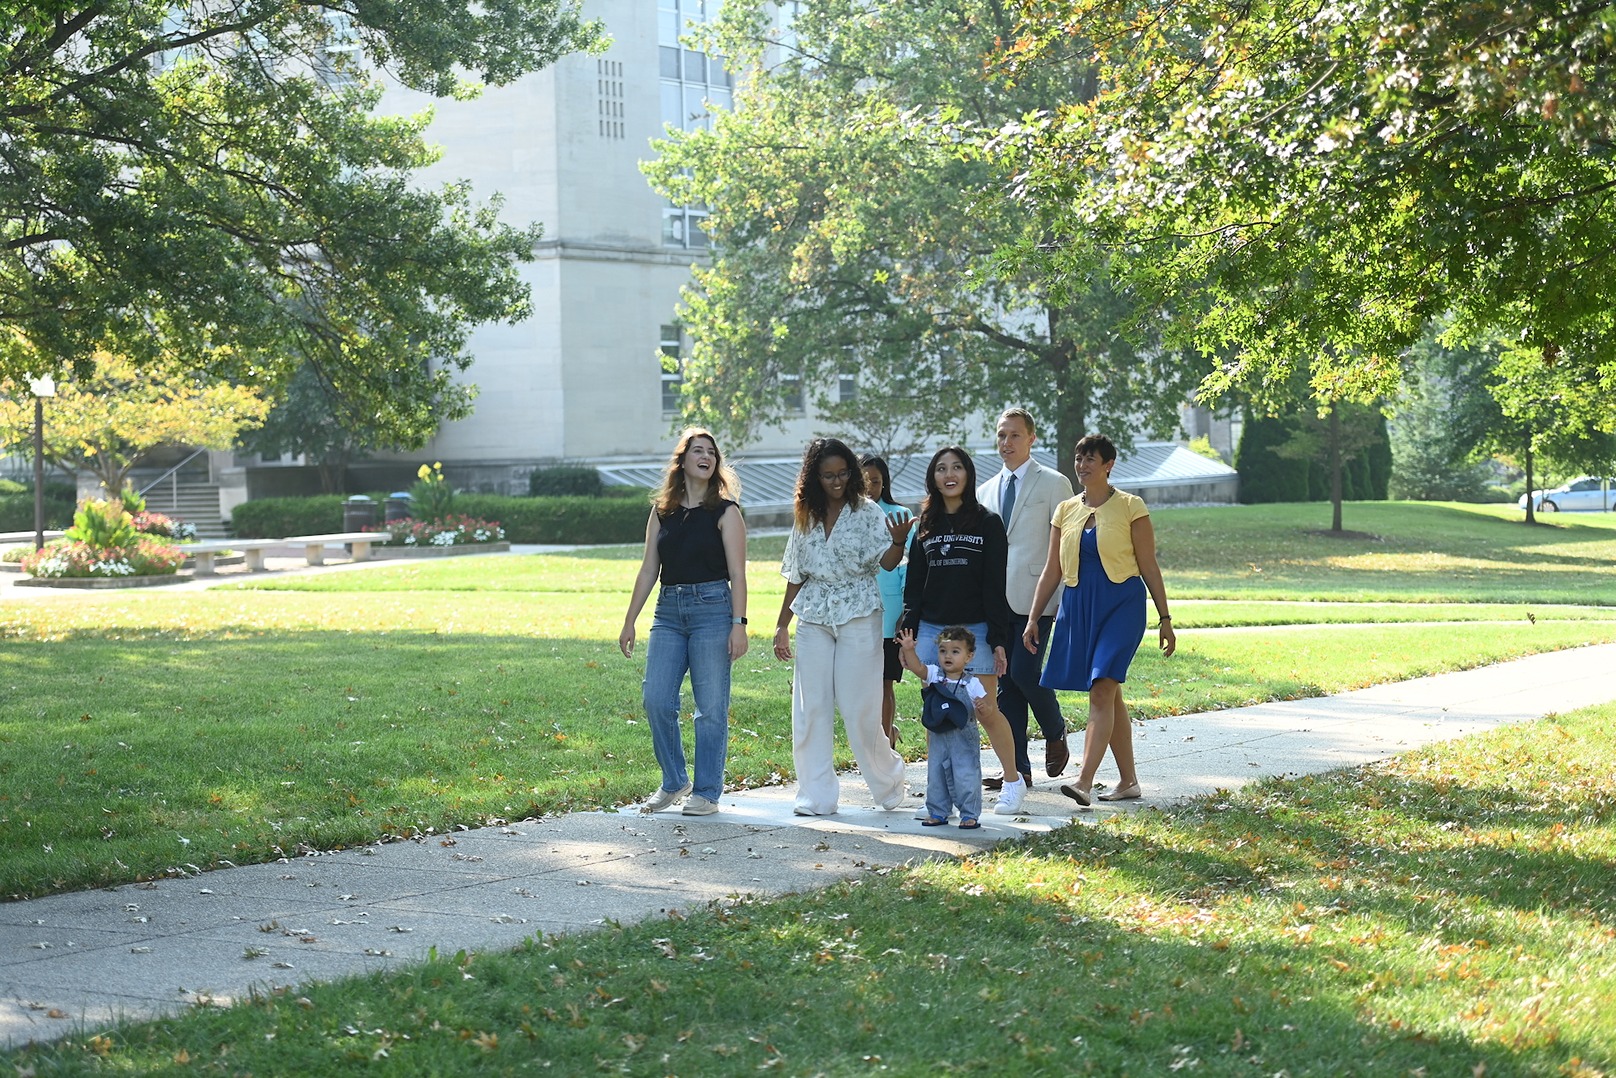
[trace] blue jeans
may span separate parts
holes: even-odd
[[[1025,777],[1030,775],[1028,711],[1029,707],[1047,741],[1065,736],[1066,728],[1055,691],[1040,684],[1045,651],[1048,647],[1054,621],[1054,616],[1039,617],[1039,646],[1036,654],[1028,651],[1019,638],[1014,639],[1010,648],[1006,674],[998,681],[997,702],[999,710],[1007,720],[1012,736],[1018,773]],[[1012,619],[1012,625],[1026,623],[1019,616]]]
[[[693,794],[717,802],[724,789],[731,677],[728,643],[732,628],[732,606],[729,582],[721,580],[696,584],[666,585],[660,588],[649,637],[643,693],[644,708],[651,730],[654,752],[662,771],[662,789],[680,791],[689,780],[680,726],[681,688],[688,670],[695,703],[695,760]]]
[[[932,818],[947,819],[956,805],[962,820],[979,818],[981,813],[981,737],[979,724],[973,720],[964,728],[945,731],[927,730],[928,770],[926,792],[926,809]]]

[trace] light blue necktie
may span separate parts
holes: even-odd
[[[1016,497],[1016,488],[1017,478],[1013,472],[1007,479],[1001,501],[1001,515],[1004,525],[1008,528]]]

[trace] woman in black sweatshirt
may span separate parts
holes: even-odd
[[[1006,598],[1007,538],[1001,518],[978,503],[976,473],[971,456],[960,446],[946,446],[933,456],[926,477],[927,492],[909,553],[909,567],[904,593],[904,627],[916,632],[919,661],[937,665],[936,636],[945,627],[962,624],[987,644],[978,648],[968,670],[982,681],[991,707],[977,715],[1004,770],[1004,784],[993,812],[1011,816],[1019,811],[1027,790],[1027,777],[1017,773],[1011,731],[996,703],[997,680],[1006,670],[1007,649],[1011,644],[1011,614]]]

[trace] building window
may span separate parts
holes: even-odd
[[[679,326],[664,324],[660,330],[661,410],[666,417],[680,413],[683,378],[684,353],[682,333]]]
[[[327,10],[323,16],[327,26],[327,36],[322,51],[316,55],[315,74],[323,85],[331,89],[342,89],[353,85],[356,81],[355,73],[360,60],[360,47],[351,16],[347,12]]]
[[[849,403],[857,399],[858,389],[856,372],[845,372],[839,375],[838,384],[838,398],[840,403]]]
[[[782,401],[784,409],[791,414],[803,414],[805,410],[801,375],[796,373],[780,374],[780,384],[782,392]]]
[[[602,139],[619,140],[625,138],[625,100],[622,62],[602,59],[597,59],[598,134]]]
[[[733,98],[733,78],[724,65],[723,58],[685,47],[680,38],[691,25],[715,20],[719,12],[719,0],[658,0],[658,28],[661,122],[667,127],[683,131],[710,130],[712,108],[730,109]],[[670,247],[707,248],[707,235],[699,226],[707,211],[701,206],[677,206],[664,209],[663,244]]]

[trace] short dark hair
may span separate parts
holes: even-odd
[[[974,654],[976,647],[976,638],[974,632],[962,625],[952,625],[941,630],[936,638],[938,643],[956,641],[962,643],[970,654]]]
[[[1091,434],[1085,436],[1076,443],[1073,454],[1074,459],[1091,453],[1097,455],[1103,462],[1108,463],[1114,461],[1117,457],[1117,451],[1113,442],[1107,436],[1096,434]]]

